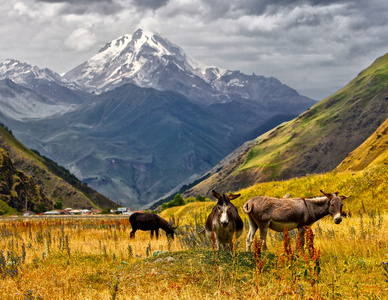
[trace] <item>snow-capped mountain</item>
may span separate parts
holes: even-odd
[[[64,77],[70,81],[73,81],[85,87],[90,91],[101,92],[113,89],[113,88],[126,83],[133,83],[142,87],[153,87],[160,90],[159,81],[166,68],[174,67],[191,76],[204,77],[204,72],[199,65],[186,55],[182,49],[157,35],[139,28],[132,36],[126,35],[108,43],[97,54],[81,65],[66,73]]]
[[[23,121],[30,119],[43,119],[48,117],[65,113],[70,111],[91,98],[91,96],[74,83],[68,81],[58,74],[48,69],[42,69],[13,59],[9,59],[0,64],[0,110],[3,115],[10,120]]]
[[[67,79],[87,88],[89,91],[99,93],[110,90],[126,83],[133,83],[141,87],[150,87],[160,90],[170,90],[181,93],[193,102],[208,105],[216,103],[224,103],[234,101],[248,100],[259,103],[265,107],[270,103],[271,107],[279,102],[284,106],[290,107],[297,106],[297,110],[301,109],[300,104],[305,108],[311,106],[312,100],[299,95],[296,91],[282,84],[276,79],[253,75],[247,75],[237,71],[221,70],[215,67],[206,67],[190,58],[180,47],[153,33],[138,29],[132,36],[126,35],[108,43],[94,56],[87,61],[68,72],[63,76]]]
[[[60,75],[47,68],[43,69],[12,59],[7,59],[6,61],[0,64],[0,80],[5,78],[10,79],[16,83],[33,89],[37,87],[40,81],[45,81],[53,83],[72,89],[79,89],[81,88],[74,83],[70,82]]]

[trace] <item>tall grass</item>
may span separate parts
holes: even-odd
[[[0,299],[195,299],[354,299],[359,298],[384,299],[388,291],[387,277],[383,275],[388,259],[387,224],[385,215],[371,212],[356,214],[336,226],[330,218],[319,221],[306,236],[306,248],[304,252],[295,252],[297,236],[293,231],[282,234],[271,232],[267,240],[269,251],[264,253],[257,242],[252,253],[244,252],[246,233],[234,241],[233,251],[213,251],[212,241],[204,240],[195,232],[204,224],[182,224],[174,241],[169,242],[163,233],[158,240],[151,240],[148,232],[138,231],[135,239],[129,239],[130,225],[127,220],[119,217],[115,219],[67,218],[0,220],[0,278],[2,286]],[[192,239],[193,234],[198,241],[192,244],[183,241]]]

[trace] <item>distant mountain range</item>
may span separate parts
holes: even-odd
[[[313,173],[324,173],[335,169],[339,171],[350,170],[361,170],[376,159],[386,162],[386,155],[382,155],[386,148],[386,125],[377,130],[388,119],[388,53],[378,59],[341,90],[320,102],[294,119],[271,130],[236,150],[225,159],[206,175],[206,179],[186,191],[183,196],[187,197],[191,195],[210,195],[210,191],[216,186],[219,190],[235,191],[261,182],[286,179],[303,176]]]
[[[182,49],[159,36],[139,29],[131,36],[127,35],[108,43],[97,55],[62,76],[47,69],[43,70],[14,60],[8,60],[0,64],[0,121],[10,127],[16,137],[28,147],[36,150],[67,168],[81,180],[113,200],[128,206],[139,207],[155,200],[198,178],[241,144],[286,120],[290,120],[316,103],[315,101],[300,95],[293,89],[283,84],[277,79],[202,66],[186,55]]]

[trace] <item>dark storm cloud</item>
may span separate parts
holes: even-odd
[[[203,3],[212,9],[210,13],[212,17],[221,18],[226,16],[233,17],[237,17],[240,15],[252,15],[275,14],[280,10],[287,8],[289,9],[303,5],[316,6],[325,6],[335,4],[346,4],[346,3],[358,5],[358,2],[362,3],[362,1],[346,0],[339,1],[337,0],[259,0],[234,0],[230,1],[218,0],[203,0]]]
[[[168,0],[133,0],[134,5],[139,8],[142,9],[150,9],[155,10],[164,6],[170,1]]]
[[[113,2],[109,0],[38,0],[37,2],[55,3],[66,3],[78,5],[79,4],[83,4],[98,3],[109,2]]]
[[[120,5],[111,0],[37,0],[37,2],[40,2],[52,4],[68,4],[62,9],[62,14],[69,14],[69,13],[78,15],[82,15],[86,13],[95,13],[103,15],[110,15],[115,14],[120,11],[121,7]]]
[[[37,0],[37,2],[41,2],[55,4],[60,3],[69,5],[61,12],[64,14],[71,13],[79,15],[92,12],[101,14],[105,15],[109,15],[114,14],[120,11],[123,7],[119,4],[112,0]],[[127,2],[126,6],[132,5],[136,8],[142,10],[155,10],[164,6],[168,4],[169,0],[132,0]]]

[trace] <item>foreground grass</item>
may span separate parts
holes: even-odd
[[[236,242],[236,250],[215,252],[208,241],[195,234],[203,225],[197,222],[191,226],[182,225],[173,243],[169,242],[164,235],[158,239],[151,240],[148,232],[137,231],[135,240],[129,240],[130,226],[127,219],[88,219],[82,218],[54,219],[21,219],[0,221],[0,277],[2,288],[0,292],[0,299],[215,299],[385,299],[388,291],[388,285],[383,274],[382,262],[388,262],[387,216],[371,212],[344,219],[340,225],[334,225],[329,217],[313,225],[315,256],[310,256],[307,249],[304,254],[294,254],[295,233],[290,232],[291,242],[285,245],[280,235],[272,232],[268,237],[269,252],[256,255],[244,251],[246,232]]]

